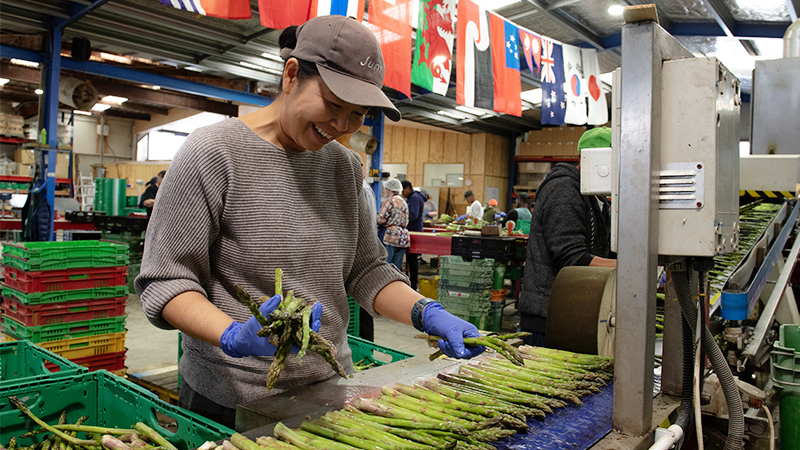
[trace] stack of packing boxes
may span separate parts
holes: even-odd
[[[16,175],[23,176],[33,176],[32,171],[35,161],[35,151],[28,149],[16,149],[14,156],[14,161],[16,164]],[[70,171],[69,158],[69,153],[61,152],[56,153],[56,163],[55,178],[69,178]]]
[[[128,290],[126,279],[128,260],[128,245],[88,239],[87,241],[8,243],[3,245],[2,257],[5,281],[2,287],[2,320],[4,333],[13,340],[26,339],[65,358],[92,370],[104,369],[119,374],[125,372],[125,312]]]
[[[587,128],[584,126],[562,126],[558,127],[548,127],[529,132],[526,140],[520,144],[518,156],[543,157],[578,157],[577,146],[578,141]]]
[[[500,324],[496,321],[491,320],[492,292],[495,260],[490,258],[486,259],[474,259],[469,263],[459,256],[440,256],[440,273],[438,295],[438,300],[447,311],[473,324],[481,330],[490,331],[499,331]]]

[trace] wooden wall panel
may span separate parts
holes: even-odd
[[[390,126],[384,126],[383,144],[383,161],[388,163],[392,159],[390,155],[393,150],[392,141],[394,133],[399,130],[399,128]]]
[[[402,150],[402,159],[398,159],[398,163],[406,163],[408,166],[407,174],[414,174],[416,166],[416,139],[417,131],[416,129],[406,128],[404,131],[403,145]]]
[[[442,146],[442,154],[441,163],[458,163],[456,154],[456,150],[458,145],[459,134],[447,132],[445,132],[443,141]]]
[[[394,128],[392,136],[392,141],[391,160],[385,162],[397,164],[398,163],[404,163],[404,156],[403,151],[405,140],[405,128],[395,127]]]
[[[443,159],[443,155],[444,149],[443,147],[445,132],[431,131],[430,136],[429,153],[429,157],[427,163],[436,164],[442,163]]]
[[[464,163],[464,174],[470,174],[471,172],[470,156],[471,148],[472,135],[463,134],[459,134],[457,140],[456,155],[456,159],[454,163]]]
[[[470,152],[470,170],[464,172],[470,174],[485,174],[486,145],[487,141],[486,134],[476,134],[472,136]]]
[[[499,195],[497,199],[500,210],[507,212],[508,204],[508,185],[509,181],[508,178],[489,176],[485,177],[485,187],[495,187],[499,189]],[[488,198],[484,203],[488,202]]]
[[[425,163],[429,161],[429,153],[430,147],[431,131],[420,129],[415,131],[417,135],[415,148],[416,152],[416,159],[413,172],[410,168],[409,172],[415,175],[423,175],[423,168]]]
[[[138,191],[137,180],[143,180],[145,183],[158,174],[162,170],[168,170],[169,163],[155,163],[144,162],[140,163],[127,163],[107,164],[106,178],[119,178],[126,179],[129,186],[126,191],[126,195],[130,196],[141,195],[147,187],[141,186],[141,192]]]

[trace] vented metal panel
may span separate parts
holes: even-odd
[[[611,16],[607,11],[609,6],[620,3],[615,0],[600,0],[596,1],[584,1],[565,6],[561,10],[574,18],[586,28],[593,31],[601,37],[619,33],[624,22],[621,16]]]
[[[723,0],[727,8],[732,14],[737,21],[754,22],[789,22],[791,19],[786,0]]]
[[[713,15],[710,10],[705,4],[703,0],[635,0],[630,2],[632,4],[648,4],[652,3],[656,4],[659,17],[665,17],[669,20],[684,20],[688,19],[692,20],[705,19],[713,20]]]

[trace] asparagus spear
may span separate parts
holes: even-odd
[[[385,448],[428,450],[433,448],[430,446],[410,441],[380,430],[364,426],[357,422],[345,420],[334,420],[329,416],[324,416],[319,419],[309,422],[313,424],[344,435],[350,436],[369,441],[373,444]]]
[[[417,431],[381,424],[371,420],[371,416],[364,413],[360,414],[356,414],[351,412],[337,411],[339,412],[330,412],[325,416],[329,416],[334,420],[342,422],[344,424],[352,424],[365,426],[397,436],[401,438],[414,441],[434,447],[445,448],[450,444],[445,440],[433,437],[421,431]]]
[[[504,401],[498,398],[492,393],[485,391],[480,393],[472,392],[463,385],[451,386],[445,384],[437,378],[424,379],[417,382],[420,386],[448,397],[464,402],[472,404],[495,408],[501,412],[518,416],[520,412],[525,416],[540,416],[544,419],[544,413],[552,413],[552,410],[545,404],[540,405],[544,408],[538,409],[529,407]]]
[[[386,417],[376,414],[368,414],[369,420],[379,424],[408,429],[427,430],[438,430],[451,432],[465,435],[470,432],[458,425],[440,422],[422,422],[414,420]],[[361,413],[363,412],[351,405],[346,405],[346,411]]]
[[[304,450],[313,450],[317,449],[324,450],[357,450],[356,448],[349,445],[334,441],[305,432],[301,430],[293,430],[288,428],[281,421],[274,427],[274,432],[276,436]]]
[[[74,445],[85,446],[92,446],[96,444],[96,441],[84,440],[78,439],[67,434],[49,425],[34,415],[24,403],[15,396],[9,397],[9,401],[22,412],[27,415],[40,426],[46,429],[63,440]]]
[[[134,429],[139,432],[139,434],[160,446],[164,447],[169,450],[177,450],[177,448],[166,439],[153,429],[147,425],[142,422],[138,422],[134,425]]]
[[[274,437],[260,436],[255,442],[262,448],[273,450],[297,450],[298,447],[280,440],[273,438]]]
[[[553,388],[532,383],[522,382],[518,382],[505,376],[495,375],[475,367],[468,367],[461,366],[459,373],[474,379],[482,379],[494,383],[499,383],[503,386],[527,392],[541,394],[570,401],[578,405],[582,404],[579,398],[571,392],[563,389]]]

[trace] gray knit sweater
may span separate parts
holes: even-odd
[[[359,157],[335,141],[316,152],[288,152],[260,138],[238,119],[231,119],[194,131],[176,155],[161,186],[149,225],[141,272],[134,283],[145,313],[155,326],[166,329],[174,328],[161,316],[162,309],[174,297],[186,291],[198,291],[235,320],[245,322],[252,314],[231,296],[235,282],[255,297],[274,294],[274,269],[284,269],[284,290],[293,290],[296,296],[323,304],[321,335],[333,342],[338,351],[337,358],[347,371],[352,372],[351,354],[345,333],[350,315],[345,293],[350,293],[361,306],[374,316],[373,301],[379,291],[392,281],[407,279],[385,260],[387,254],[371,227],[375,220],[362,196],[362,171]],[[306,356],[300,368],[290,356],[276,388],[267,393],[264,383],[271,358],[251,357],[237,359],[226,356],[218,347],[184,336],[180,368],[184,381],[200,394],[228,407],[331,377],[335,372],[316,354]]]

